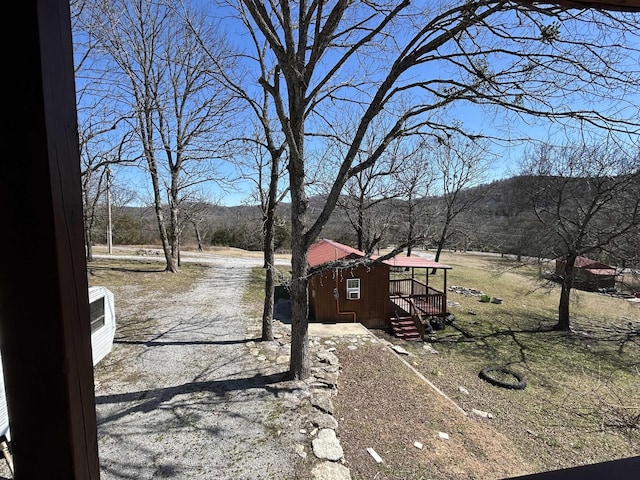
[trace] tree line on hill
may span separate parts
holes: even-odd
[[[529,187],[543,181],[532,176],[522,175],[499,180],[465,189],[460,192],[461,201],[472,204],[451,225],[442,248],[459,251],[474,251],[507,254],[519,257],[548,258],[561,255],[561,244],[548,242],[549,233],[544,233],[533,209],[532,199],[525,195]],[[262,251],[263,239],[260,229],[261,209],[256,205],[222,206],[203,202],[199,207],[200,215],[183,228],[182,243],[186,247],[205,249],[211,246],[228,246],[254,251]],[[115,206],[112,212],[113,245],[158,245],[158,239],[153,209],[149,207]],[[590,254],[594,259],[624,268],[640,269],[640,237],[630,232],[618,245],[618,251],[611,248]],[[400,200],[385,200],[373,215],[391,210],[394,218],[379,236],[378,250],[402,243],[404,239],[402,232],[406,230],[407,202]],[[416,226],[427,233],[417,247],[434,250],[445,218],[442,213],[443,198],[435,196],[421,199],[420,204],[430,214]],[[344,244],[357,246],[357,234],[344,213],[338,209],[333,214],[323,232],[323,236]],[[289,253],[291,249],[290,227],[288,223],[289,203],[281,203],[278,208],[275,246],[276,252]],[[101,208],[97,210],[92,237],[98,244],[106,244],[106,205],[101,204]],[[570,179],[577,191],[588,192],[588,182],[584,179]],[[321,203],[322,199],[310,198],[310,204]],[[633,210],[623,210],[632,214]]]
[[[460,192],[461,200],[471,204],[451,225],[442,248],[451,250],[487,252],[514,255],[520,257],[547,258],[561,254],[561,245],[548,243],[536,218],[531,198],[527,199],[525,195],[529,186],[543,181],[531,176],[521,175],[469,188]],[[201,202],[198,217],[187,222],[183,230],[182,244],[191,248],[204,248],[212,246],[228,246],[254,251],[262,251],[263,239],[260,229],[261,209],[256,205],[224,206]],[[159,241],[153,210],[149,207],[112,206],[112,228],[114,245],[158,245]],[[379,234],[378,250],[404,242],[403,233],[406,229],[407,203],[401,200],[385,200],[373,215],[383,216],[385,211],[393,211],[393,218]],[[434,196],[420,200],[423,210],[432,212],[416,226],[426,232],[418,247],[435,250],[444,219],[442,212],[443,198]],[[594,259],[622,267],[640,268],[640,237],[629,234],[618,250],[606,249],[592,255]],[[357,247],[357,234],[344,213],[338,209],[333,214],[323,232],[323,237]],[[278,208],[275,248],[278,252],[287,253],[291,251],[291,237],[288,219],[290,205],[282,202]],[[107,226],[106,204],[101,206],[96,212],[92,237],[97,243],[106,244]],[[571,179],[577,191],[588,192],[588,183],[583,179]],[[322,203],[322,199],[310,198],[310,204]],[[632,215],[633,209],[625,211]]]

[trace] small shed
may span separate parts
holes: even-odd
[[[430,317],[446,317],[446,272],[452,267],[418,256],[396,256],[389,259],[364,265],[357,263],[367,256],[364,252],[328,239],[322,239],[309,248],[308,263],[310,267],[318,267],[326,264],[327,268],[321,270],[310,278],[309,293],[310,320],[318,322],[358,322],[369,328],[393,328],[397,335],[404,338],[423,338],[425,325]],[[442,291],[429,285],[433,270],[445,273],[437,279],[443,284]],[[341,260],[342,266],[328,265]],[[371,256],[373,261],[380,256]]]
[[[585,290],[614,289],[617,275],[616,267],[611,266],[582,256],[578,256],[575,261],[573,269],[574,273],[574,286]],[[559,257],[556,261],[556,275],[562,277],[565,272],[566,259]]]
[[[91,329],[92,360],[94,367],[112,350],[116,327],[114,300],[114,296],[112,292],[106,288],[101,286],[95,286],[88,289]],[[0,441],[11,441],[9,422],[9,417],[6,400],[4,379],[2,365],[2,357],[0,351]]]
[[[94,367],[108,354],[112,351],[116,328],[114,298],[113,293],[107,288],[100,286],[96,286],[88,288],[89,299],[91,330],[92,358]]]

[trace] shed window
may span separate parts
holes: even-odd
[[[352,300],[360,299],[360,278],[351,278],[346,280],[347,294],[347,299]]]
[[[90,311],[91,333],[93,333],[105,325],[105,314],[104,297],[100,297],[100,298],[90,303]]]

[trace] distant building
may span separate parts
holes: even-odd
[[[574,286],[581,289],[594,291],[600,289],[614,289],[617,275],[616,268],[612,266],[584,257],[580,256],[576,258],[574,266]],[[566,260],[560,258],[556,260],[556,276],[564,276]]]
[[[418,256],[397,256],[381,261],[364,265],[357,263],[366,257],[364,252],[328,239],[323,239],[310,246],[308,260],[310,267],[334,264],[332,268],[327,267],[312,275],[309,284],[309,303],[311,320],[317,322],[358,322],[368,328],[392,328],[395,335],[406,340],[422,339],[431,317],[443,317],[447,316],[446,287],[446,273],[452,267]],[[442,291],[429,285],[430,278],[442,284]],[[439,276],[433,276],[432,271],[444,272]],[[351,266],[341,268],[336,262]],[[380,258],[374,255],[371,260]]]

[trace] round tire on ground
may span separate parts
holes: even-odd
[[[484,380],[493,385],[505,388],[519,390],[526,388],[526,381],[522,375],[507,368],[492,366],[483,368],[479,373],[479,377]],[[490,372],[500,372],[514,378],[515,382],[509,382],[498,379],[492,376]]]

